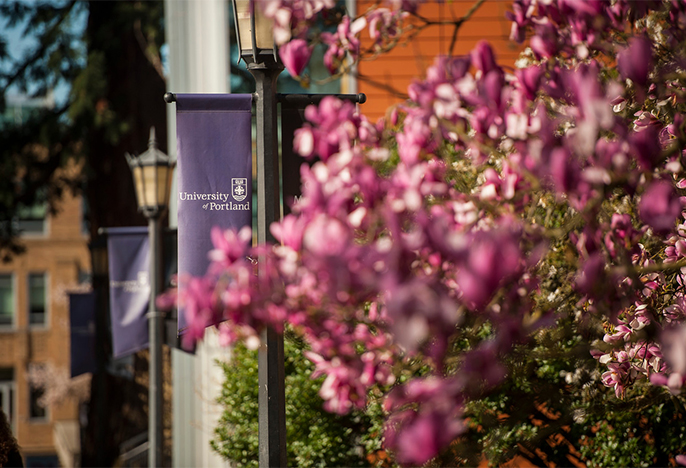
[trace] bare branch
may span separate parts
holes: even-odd
[[[454,28],[450,46],[449,53],[452,57],[453,53],[454,47],[456,45],[458,32],[462,24],[471,18],[475,13],[481,6],[486,0],[477,0],[462,18],[454,22]]]
[[[361,80],[377,88],[388,92],[394,96],[400,99],[409,99],[409,95],[406,94],[387,84],[374,80],[368,76],[363,75],[358,72],[356,75],[357,79]]]
[[[137,19],[134,23],[134,33],[137,41],[143,53],[162,79],[166,81],[164,70],[159,54],[156,54],[151,51],[150,43],[146,38],[143,33],[140,19]]]

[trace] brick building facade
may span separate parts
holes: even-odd
[[[65,195],[59,206],[59,214],[42,218],[38,216],[18,222],[26,231],[21,239],[27,250],[7,263],[0,263],[0,405],[10,418],[27,466],[74,466],[79,449],[78,402],[66,399],[43,409],[39,403],[42,392],[29,383],[28,374],[31,366],[50,366],[56,373],[68,376],[70,365],[70,333],[68,292],[79,288],[79,284],[90,269],[90,258],[83,223],[81,198]]]

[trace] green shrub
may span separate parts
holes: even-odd
[[[336,466],[355,467],[372,465],[366,455],[381,450],[383,415],[379,404],[373,403],[364,411],[355,411],[343,417],[326,412],[323,408],[323,402],[318,393],[323,379],[310,379],[314,366],[302,355],[303,345],[295,339],[286,337],[285,345],[287,447],[288,465],[297,467]],[[225,380],[219,402],[224,408],[214,439],[211,443],[212,448],[238,468],[258,467],[258,385],[257,352],[249,351],[242,344],[234,348],[232,361],[218,363],[223,369]]]

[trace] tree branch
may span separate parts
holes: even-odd
[[[400,99],[409,99],[409,95],[406,94],[387,84],[374,80],[368,76],[358,73],[356,74],[356,78],[365,82],[377,88],[388,92],[394,96]]]
[[[458,32],[462,24],[471,18],[474,14],[481,6],[486,0],[477,0],[462,18],[454,22],[454,28],[450,46],[449,53],[452,57],[453,53],[454,47],[456,45]]]
[[[11,75],[7,76],[7,80],[4,84],[5,89],[6,89],[24,74],[31,64],[40,58],[47,50],[52,43],[43,43],[43,41],[39,41],[39,46],[37,49],[29,58],[25,59],[21,66]],[[44,36],[52,35],[61,25],[67,18],[76,4],[78,0],[71,0],[65,7],[61,9],[61,15],[49,30],[42,35]]]
[[[140,18],[134,22],[134,26],[133,28],[135,37],[143,53],[161,78],[166,82],[166,78],[164,74],[164,69],[159,54],[155,54],[151,52],[150,44],[143,34]]]

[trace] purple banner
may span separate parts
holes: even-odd
[[[94,372],[96,368],[95,345],[95,323],[96,297],[94,292],[86,293],[69,293],[70,332],[71,378],[75,377],[85,373]]]
[[[150,287],[149,276],[150,256],[148,234],[148,227],[129,227],[125,228],[108,228],[108,247],[110,290],[110,311],[113,347],[113,358],[119,358],[148,347],[149,342],[147,313],[150,299]]]
[[[177,122],[178,222],[178,268],[180,279],[185,275],[204,276],[209,265],[208,253],[213,247],[209,231],[215,226],[238,229],[251,225],[252,188],[251,95],[225,94],[176,94]],[[184,311],[179,311],[179,329],[182,334],[186,324]]]

